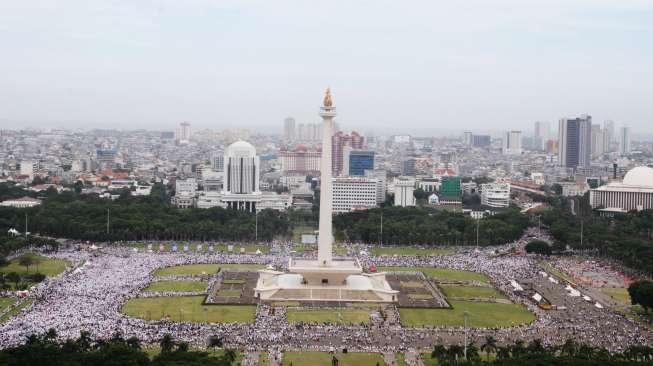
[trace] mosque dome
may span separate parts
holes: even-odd
[[[653,187],[653,168],[645,166],[640,166],[634,168],[627,172],[623,180],[624,185],[638,186]]]

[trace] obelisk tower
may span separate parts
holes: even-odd
[[[318,262],[320,266],[331,266],[332,262],[332,242],[333,238],[332,227],[332,202],[333,198],[332,185],[332,149],[333,119],[336,115],[336,109],[333,105],[332,96],[329,88],[327,88],[320,111],[320,115],[323,120],[323,130],[321,163],[320,167],[321,171],[320,188],[321,186],[320,199],[319,222],[318,253]]]

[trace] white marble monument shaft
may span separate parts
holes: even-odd
[[[332,261],[332,242],[333,238],[332,229],[332,163],[332,153],[333,117],[335,117],[335,108],[328,106],[322,106],[320,114],[323,120],[323,137],[322,142],[321,171],[320,188],[321,186],[320,199],[319,222],[318,253],[318,261],[321,266],[330,266]]]

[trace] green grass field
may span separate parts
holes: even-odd
[[[470,298],[489,298],[506,299],[506,297],[494,288],[486,287],[467,286],[459,285],[444,285],[439,285],[440,288],[447,297]]]
[[[418,281],[400,281],[401,286],[407,288],[423,288],[424,286],[424,284],[422,282]]]
[[[239,279],[223,279],[221,282],[221,284],[245,284],[246,282],[245,280]]]
[[[292,323],[302,322],[311,323],[324,323],[347,324],[351,324],[370,323],[369,314],[368,310],[358,309],[314,309],[306,310],[288,309],[287,314],[288,321]]]
[[[317,229],[317,227],[310,226],[306,225],[297,225],[299,226],[295,226],[292,230],[292,241],[295,243],[301,243],[301,235],[306,234],[314,234],[314,233]]]
[[[258,365],[261,366],[268,366],[269,364],[268,357],[268,353],[265,351],[264,351],[259,354],[259,360]]]
[[[0,318],[0,324],[6,321],[11,318],[17,314],[24,308],[28,306],[34,301],[30,299],[26,299],[28,300],[23,301],[20,305],[9,312]],[[14,302],[5,303],[4,305],[0,305],[0,308],[5,307],[12,305],[15,301],[15,299]],[[0,302],[1,301],[7,298],[0,298]]]
[[[136,298],[128,300],[123,306],[122,311],[127,315],[144,319],[159,320],[167,316],[173,321],[181,321],[220,323],[230,323],[235,322],[248,323],[253,321],[255,313],[256,307],[252,305],[203,305],[204,296],[182,296],[177,297]]]
[[[29,267],[29,273],[34,273],[39,272],[47,276],[56,276],[64,271],[69,262],[65,260],[45,257],[38,255],[34,256],[41,262],[37,265],[33,265]],[[20,265],[17,259],[11,260],[8,266],[0,267],[0,272],[6,273],[15,272],[22,274],[27,273],[26,267]]]
[[[6,308],[10,306],[15,303],[17,299],[13,298],[0,297],[0,311],[2,311]]]
[[[302,253],[309,252],[318,250],[317,249],[317,245],[307,244],[306,245],[302,244],[294,244],[292,250],[296,251],[294,252]]]
[[[299,307],[300,305],[301,304],[297,301],[276,301],[278,302],[273,302],[271,305],[275,307]]]
[[[195,264],[183,265],[161,268],[154,272],[154,276],[184,275],[194,276],[195,275],[200,275],[204,273],[210,274],[218,272],[221,268],[224,269],[261,269],[265,267],[264,265],[256,264],[222,264],[215,263],[211,264]]]
[[[146,292],[201,292],[206,290],[208,283],[204,281],[160,281],[151,283],[143,290]]]
[[[435,358],[431,358],[431,353],[429,352],[427,353],[423,353],[421,354],[421,358],[425,366],[438,366],[438,363],[436,359]]]
[[[242,293],[242,290],[238,289],[223,289],[218,291],[217,295],[221,297],[240,297]]]
[[[383,266],[378,268],[379,271],[422,271],[427,277],[439,280],[462,281],[478,281],[484,283],[490,283],[489,278],[483,274],[475,272],[443,268],[415,267],[385,266]]]
[[[373,246],[371,249],[371,253],[376,256],[389,255],[400,255],[423,256],[448,255],[455,253],[455,249],[450,247],[432,247],[426,248],[406,246]]]
[[[404,353],[395,353],[395,358],[397,366],[407,366],[407,364],[405,360],[405,356]]]
[[[616,300],[625,304],[629,304],[631,303],[630,296],[627,289],[625,288],[604,288],[603,287],[602,292]]]
[[[339,359],[339,366],[367,366],[384,365],[383,357],[380,354],[376,353],[350,352],[345,354],[341,353],[336,353],[333,355],[326,352],[306,351],[300,352],[284,352],[282,365],[287,366],[291,365],[296,366],[332,366],[332,355]]]
[[[522,305],[497,303],[464,301],[449,301],[453,309],[429,309],[399,308],[401,321],[404,326],[414,327],[429,326],[464,326],[464,312],[468,311],[468,326],[473,328],[490,327],[508,327],[531,322],[535,320],[535,316]]]

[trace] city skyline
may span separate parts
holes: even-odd
[[[362,130],[381,130],[396,133],[400,127],[415,136],[495,126],[499,131],[509,129],[527,130],[535,120],[555,123],[561,118],[590,113],[598,123],[609,119],[629,126],[635,134],[648,134],[652,111],[647,99],[653,85],[651,36],[653,5],[642,0],[625,4],[607,1],[590,3],[585,1],[526,4],[508,0],[492,4],[476,2],[469,6],[416,2],[410,6],[394,4],[328,2],[309,6],[299,3],[280,4],[194,1],[183,5],[165,2],[112,5],[72,2],[50,8],[29,3],[7,3],[0,5],[0,38],[5,56],[0,62],[4,72],[1,78],[0,127],[139,128],[166,130],[186,119],[197,128],[230,128],[241,126],[268,131],[278,131],[278,122],[290,114],[300,123],[317,122],[313,105],[324,85],[330,85],[338,96],[341,123]]]

